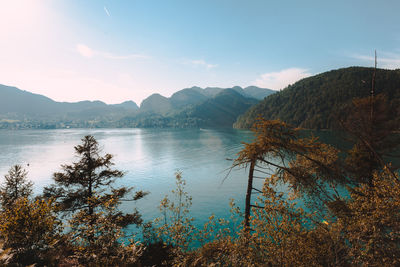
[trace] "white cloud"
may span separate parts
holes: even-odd
[[[103,58],[112,59],[144,59],[149,58],[148,56],[140,54],[135,54],[121,55],[117,55],[106,52],[98,52],[99,55],[105,57]]]
[[[275,72],[271,72],[263,74],[254,82],[255,85],[261,87],[276,90],[282,89],[288,85],[292,84],[301,79],[312,75],[307,69],[297,68],[290,68]]]
[[[197,59],[199,60],[192,60],[184,61],[184,64],[189,64],[195,67],[206,67],[204,68],[209,69],[214,68],[218,66],[217,64],[211,64],[202,59]]]
[[[124,60],[129,59],[141,59],[148,58],[148,56],[141,54],[137,54],[117,55],[112,53],[95,50],[91,48],[84,44],[77,44],[76,47],[77,52],[82,56],[87,58],[91,58],[95,56],[96,56],[108,59]]]
[[[379,53],[378,51],[377,60],[377,64],[378,68],[392,69],[396,69],[400,68],[400,54],[398,54],[383,52]],[[372,66],[374,66],[374,60],[375,62],[374,56],[364,55],[359,54],[355,54],[351,56],[351,57],[365,62]]]
[[[84,57],[90,58],[94,56],[95,52],[96,51],[94,51],[90,48],[87,46],[83,44],[78,44],[76,47],[77,50],[79,54],[83,56]]]

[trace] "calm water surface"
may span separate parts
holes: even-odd
[[[120,184],[151,192],[148,196],[134,204],[128,202],[122,205],[123,210],[128,211],[135,205],[142,214],[145,220],[149,220],[159,216],[158,206],[161,199],[175,187],[175,171],[181,171],[187,183],[187,191],[193,196],[192,216],[196,218],[196,224],[201,225],[212,214],[222,217],[229,217],[229,201],[233,198],[242,208],[244,201],[246,186],[246,174],[244,170],[235,170],[230,173],[228,178],[223,181],[232,162],[226,159],[233,159],[243,146],[240,142],[252,140],[252,132],[229,129],[218,130],[190,129],[69,129],[67,130],[21,130],[17,131],[5,130],[0,130],[0,176],[1,182],[10,167],[15,164],[22,164],[29,172],[28,176],[35,184],[34,193],[41,193],[43,187],[52,183],[52,173],[61,170],[60,165],[74,162],[74,146],[80,143],[82,137],[89,134],[94,135],[105,153],[113,154],[116,168],[125,171],[126,175],[120,180]]]

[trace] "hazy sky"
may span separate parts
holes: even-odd
[[[378,68],[400,68],[400,1],[338,0],[334,1],[312,0],[273,1],[269,0],[183,0],[179,1],[165,0],[120,1],[114,0],[0,0],[0,84],[10,85],[33,92],[43,94],[57,101],[101,100],[107,103],[117,103],[127,100],[133,100],[139,104],[146,97],[155,92],[168,96],[179,89],[195,86],[214,86],[225,87],[254,85],[279,90],[301,78],[333,69],[355,65],[373,66],[373,49],[378,51]]]

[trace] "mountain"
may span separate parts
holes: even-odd
[[[117,104],[113,104],[109,106],[118,107],[119,107],[127,109],[135,110],[139,109],[138,105],[134,102],[130,100],[131,101],[124,101],[123,103]]]
[[[187,105],[183,108],[175,110],[171,108],[169,112],[163,114],[159,113],[146,113],[142,111],[133,116],[128,116],[122,119],[118,123],[117,127],[128,127],[151,128],[157,127],[160,128],[181,128],[220,127],[231,127],[239,115],[246,111],[251,106],[259,101],[255,99],[245,97],[232,89],[224,89],[214,97],[207,98],[203,101],[197,104]],[[174,96],[170,99],[183,99],[187,100],[186,96],[196,96],[193,92],[193,87],[178,94],[180,97]],[[140,108],[142,109],[143,102]],[[184,98],[181,94],[185,96]]]
[[[239,93],[233,89],[225,89],[213,98],[206,101],[196,106],[190,110],[190,117],[199,119],[201,127],[231,127],[236,120],[238,116],[242,114],[251,106],[259,102],[253,98],[248,98]]]
[[[337,118],[346,105],[350,103],[353,98],[359,98],[369,96],[372,82],[373,68],[356,67],[349,67],[330,71],[317,75],[303,79],[277,93],[269,96],[259,103],[251,108],[244,114],[240,116],[234,125],[237,128],[250,128],[259,115],[267,119],[280,119],[295,126],[312,129],[333,129],[338,127]],[[376,74],[376,94],[384,93],[387,97],[391,106],[396,107],[400,107],[400,70],[391,70],[377,69]],[[400,113],[392,115],[399,117]]]
[[[222,92],[226,90],[233,90],[237,92],[241,95],[247,98],[252,98],[256,99],[261,100],[265,97],[272,94],[277,92],[269,89],[265,89],[254,86],[247,87],[244,89],[238,86],[230,88],[208,87],[204,89],[196,86],[190,88],[186,88],[176,92],[169,98],[164,97],[159,94],[154,94],[143,100],[140,106],[140,112],[152,113],[159,114],[165,114],[169,112],[175,112],[180,109],[190,106],[196,105],[201,103],[207,100],[215,97]]]
[[[244,93],[250,97],[261,100],[270,95],[276,93],[276,91],[269,89],[265,89],[254,86],[251,86],[244,88]]]
[[[165,113],[171,109],[171,105],[168,98],[165,97],[159,94],[153,94],[147,98],[143,100],[140,106],[140,112],[155,113]]]
[[[195,105],[200,103],[203,102],[208,99],[208,97],[197,90],[196,90],[192,88],[188,88],[179,91],[175,93],[170,97],[170,101],[171,105],[175,108],[180,108],[189,105]]]
[[[158,127],[162,128],[169,127],[179,128],[192,127],[231,127],[239,115],[244,113],[249,107],[255,104],[261,99],[275,92],[275,91],[252,86],[244,89],[238,86],[227,88],[212,87],[202,88],[194,86],[190,88],[186,88],[176,92],[169,98],[156,94],[151,95],[143,101],[137,114],[123,118],[118,123],[118,127]]]
[[[3,85],[0,85],[0,114],[10,113],[21,114],[31,114],[44,115],[48,114],[48,109],[54,109],[58,110],[57,104],[51,99],[41,95],[35,94],[25,91],[23,91],[15,87],[11,87]]]
[[[203,88],[199,88],[201,93],[208,97],[214,97],[218,94],[222,92],[224,89],[225,88],[213,87],[209,87],[202,89]]]
[[[214,97],[218,94],[222,92],[223,90],[230,89],[234,90],[243,96],[256,99],[261,100],[270,95],[276,92],[276,91],[269,89],[261,88],[254,86],[250,86],[243,89],[243,88],[239,86],[235,86],[231,88],[230,88],[208,87],[204,89],[203,89],[199,87],[192,87],[194,88],[199,92],[209,97]]]
[[[0,85],[0,120],[31,120],[46,121],[79,119],[84,120],[104,118],[112,118],[125,116],[134,112],[138,109],[137,105],[132,101],[127,101],[120,104],[108,105],[100,101],[82,101],[73,103],[65,102],[57,102],[49,98],[42,95],[36,94],[21,90],[15,87]]]
[[[133,101],[128,101],[118,104],[109,105],[100,101],[82,101],[73,103],[63,102],[57,102],[43,95],[35,94],[12,87],[0,85],[0,128],[54,128],[77,127],[231,127],[236,118],[250,107],[258,102],[258,100],[275,91],[254,87],[242,88],[238,86],[231,88],[208,87],[204,89],[197,87],[188,88],[178,91],[168,98],[158,94],[154,94],[143,100],[139,108]]]

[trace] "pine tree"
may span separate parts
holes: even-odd
[[[136,201],[147,194],[142,191],[138,191],[129,196],[132,188],[123,187],[115,188],[112,186],[116,179],[123,177],[124,173],[119,170],[113,169],[112,155],[108,154],[100,155],[101,151],[97,141],[93,136],[87,135],[82,140],[82,144],[75,147],[75,152],[80,160],[69,165],[62,165],[63,171],[55,173],[53,178],[56,184],[44,189],[44,196],[49,198],[54,197],[58,204],[58,209],[66,214],[70,215],[71,239],[77,250],[77,255],[81,255],[80,260],[92,262],[95,258],[97,264],[110,264],[109,260],[113,257],[115,260],[118,254],[121,259],[124,249],[119,242],[123,235],[122,229],[128,225],[133,224],[142,224],[141,216],[136,209],[133,213],[125,214],[118,210],[118,205],[123,201]]]
[[[6,209],[10,207],[18,199],[22,197],[27,197],[31,196],[33,183],[27,179],[27,172],[23,169],[21,165],[13,165],[5,176],[5,181],[1,187],[0,185],[0,202],[3,208]]]
[[[278,120],[271,121],[260,118],[254,126],[255,140],[250,143],[245,143],[244,149],[238,153],[238,156],[232,167],[249,167],[248,184],[246,198],[244,220],[245,226],[249,229],[251,212],[252,208],[260,208],[259,206],[252,204],[251,199],[252,194],[257,193],[262,193],[262,190],[254,187],[253,182],[254,178],[264,179],[264,183],[275,185],[280,182],[288,184],[292,194],[296,194],[297,196],[306,195],[313,200],[308,204],[318,203],[322,213],[329,202],[335,201],[339,196],[334,188],[339,184],[344,184],[348,181],[341,171],[338,156],[338,151],[332,147],[319,141],[318,138],[312,136],[302,138],[298,129]]]
[[[396,133],[399,129],[399,119],[393,116],[395,107],[388,106],[387,98],[381,94],[373,97],[369,97],[360,99],[354,99],[351,106],[347,110],[348,116],[340,122],[354,144],[351,150],[348,151],[346,159],[346,169],[348,173],[356,183],[366,183],[372,185],[372,179],[374,172],[389,166],[388,163],[395,158],[399,158],[398,148],[400,143],[400,136]],[[390,169],[393,171],[400,166],[392,165]]]

